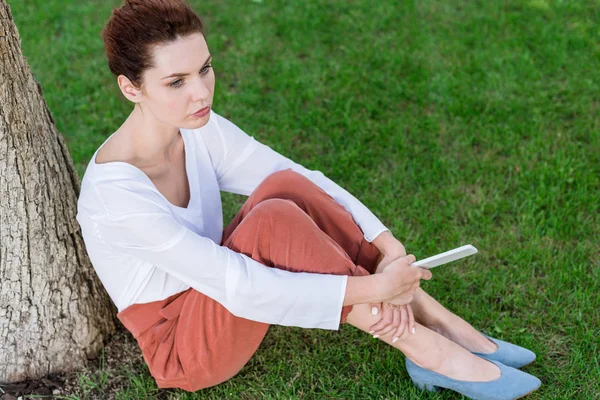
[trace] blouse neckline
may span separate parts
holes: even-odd
[[[148,183],[149,183],[155,192],[172,207],[177,210],[184,211],[192,210],[197,196],[195,185],[192,184],[196,177],[191,175],[195,173],[195,168],[191,167],[196,164],[194,164],[192,159],[194,155],[194,151],[189,145],[183,129],[180,129],[181,135],[184,143],[185,165],[188,186],[190,194],[190,198],[186,207],[181,207],[170,202],[158,189],[149,177],[140,169],[132,164],[121,161],[114,161],[103,163],[96,163],[96,157],[99,151],[116,132],[110,135],[95,152],[90,163],[92,163],[95,168],[116,167],[117,166],[124,167],[135,172],[139,175]]]

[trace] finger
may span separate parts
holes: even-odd
[[[405,257],[408,262],[409,265],[415,262],[416,261],[416,257],[412,254],[410,254]]]
[[[383,320],[383,319],[384,318],[380,317],[375,324],[374,324],[369,328],[369,332],[370,334],[374,334],[376,331],[376,329],[378,329],[382,326]]]
[[[409,293],[404,293],[401,295],[397,296],[392,299],[386,301],[393,305],[398,306],[403,306],[412,302],[414,296],[413,293],[407,292]]]
[[[397,341],[400,336],[402,336],[406,328],[407,324],[407,316],[406,307],[401,308],[401,320],[400,325],[399,325],[397,330],[394,332],[392,341],[393,343]]]
[[[373,315],[377,315],[379,314],[380,304],[382,303],[370,303],[370,308],[372,316]]]
[[[401,322],[398,328],[399,333],[398,337],[403,335],[407,329],[408,327],[408,319],[407,308],[406,306],[401,309]]]
[[[369,332],[374,336],[380,336],[379,332],[391,323],[393,319],[393,310],[385,307],[381,311],[381,319],[375,324],[371,326]]]
[[[431,271],[427,269],[421,268],[422,272],[422,278],[420,279],[429,280],[432,278],[432,273]]]
[[[385,335],[390,332],[394,331],[398,326],[400,322],[400,309],[391,309],[392,313],[392,320],[390,324],[382,329],[378,332],[379,336],[381,336]]]
[[[369,303],[370,308],[372,316],[373,315],[382,315],[380,311],[381,311],[382,307],[381,307],[383,303]],[[373,334],[375,331],[374,327],[378,324],[382,322],[382,317],[378,318],[376,323],[371,326],[370,331],[369,333]]]
[[[413,310],[411,305],[407,305],[406,308],[407,309],[408,325],[409,332],[410,332],[413,334],[415,334],[415,322]]]

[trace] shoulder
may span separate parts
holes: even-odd
[[[113,162],[126,162],[131,163],[133,156],[131,141],[131,137],[123,127],[121,127],[116,131],[101,145],[92,161],[98,164],[102,165]]]
[[[133,171],[126,169],[117,169],[107,171],[103,170],[101,174],[86,174],[82,180],[77,206],[78,214],[90,216],[94,219],[108,218],[112,219],[138,215],[163,214],[171,214],[171,209],[167,202],[147,180],[142,178]]]
[[[81,190],[78,202],[78,207],[87,208],[96,215],[121,216],[138,212],[147,212],[151,210],[169,210],[168,206],[164,204],[164,200],[157,192],[149,177],[135,164],[130,141],[126,131],[120,128],[107,139],[96,152],[90,161],[82,179]]]
[[[134,176],[122,176],[109,179],[101,179],[96,181],[94,185],[94,190],[108,216],[119,217],[136,214],[163,213],[171,213],[171,210],[166,201],[149,182]]]

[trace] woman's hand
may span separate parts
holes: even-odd
[[[431,271],[422,268],[410,266],[416,259],[413,254],[398,258],[387,265],[380,275],[385,276],[384,283],[383,292],[384,303],[388,303],[399,306],[408,304],[412,302],[416,290],[420,285],[420,280],[423,279],[427,280],[431,279],[432,275]]]
[[[383,303],[380,321],[370,327],[370,333],[376,338],[394,330],[392,343],[397,341],[399,337],[403,335],[407,328],[413,335],[415,332],[415,321],[411,305],[400,306],[400,308],[393,308],[387,303]]]
[[[386,265],[397,258],[407,255],[404,245],[397,239],[393,235],[390,231],[384,231],[376,238],[371,243],[380,251],[380,258],[378,259],[375,273],[380,273]]]
[[[377,315],[381,309],[381,319],[371,327],[370,332],[375,338],[396,329],[393,335],[393,343],[408,329],[411,333],[415,334],[415,321],[413,312],[410,303],[420,283],[418,280],[411,293],[405,293],[395,297],[394,302],[406,303],[399,306],[389,302],[375,303],[371,303],[371,310],[372,314]],[[380,274],[394,261],[402,257],[406,257],[406,251],[404,245],[394,237],[390,232],[388,231],[383,233],[372,242],[378,249],[380,253],[377,263],[375,274]],[[423,279],[431,279],[431,273],[429,270],[424,275]],[[408,265],[415,261],[414,256],[411,255],[412,260],[409,260]]]
[[[373,243],[378,249],[380,253],[374,274],[377,274],[381,273],[389,263],[400,257],[407,256],[404,245],[394,237],[389,231],[385,231],[376,238]],[[371,303],[370,306],[373,315],[377,315],[382,307],[382,303]]]

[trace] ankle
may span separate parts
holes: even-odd
[[[443,318],[437,318],[429,322],[429,328],[434,331],[448,339],[453,341],[452,328],[456,325],[457,319],[454,315],[450,315]]]
[[[417,354],[412,355],[406,355],[410,360],[418,366],[425,369],[436,372],[441,370],[444,364],[444,360],[439,354],[432,357],[427,356],[429,355]]]
[[[498,347],[494,342],[482,335],[484,339],[480,345],[479,353],[488,354],[494,353],[494,352],[498,350]]]
[[[450,315],[447,319],[432,329],[436,330],[437,333],[458,344],[468,350],[473,352],[488,353],[494,353],[497,349],[497,345],[487,338],[465,321],[455,315]]]
[[[455,344],[440,336],[433,336],[431,341],[426,348],[422,348],[418,350],[414,349],[410,349],[413,351],[404,351],[405,355],[419,367],[436,372],[440,371],[449,358],[453,358],[453,354],[457,349]]]

